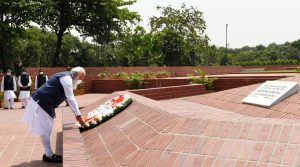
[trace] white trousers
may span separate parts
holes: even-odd
[[[48,157],[52,157],[53,153],[51,146],[50,137],[50,135],[42,135],[40,136],[44,149],[45,155]]]
[[[25,112],[23,116],[23,121],[28,124],[29,128],[29,129],[33,134],[38,135],[41,137],[42,142],[46,156],[51,157],[53,154],[51,147],[50,140],[50,136],[53,128],[53,124],[54,122],[53,118],[48,114],[31,98],[29,102]]]
[[[12,108],[14,105],[14,98],[16,98],[16,96],[13,90],[8,90],[4,91],[4,99],[5,107],[9,108],[10,107]]]
[[[19,98],[21,99],[22,105],[23,107],[27,107],[27,105],[30,99],[30,91],[20,91]]]
[[[5,105],[4,107],[9,108],[11,107],[12,109],[14,106],[14,98],[8,99],[4,98],[4,104],[5,102],[4,106]]]
[[[21,99],[22,105],[22,106],[27,107],[28,103],[30,99],[30,97],[26,97],[28,98],[23,98]]]

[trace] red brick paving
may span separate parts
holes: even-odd
[[[0,167],[14,166],[17,167],[37,167],[41,166],[50,167],[59,167],[63,164],[53,164],[45,163],[41,161],[44,151],[39,137],[35,136],[28,132],[26,124],[22,123],[22,117],[25,110],[23,109],[18,109],[22,106],[18,101],[13,110],[6,110],[0,109]],[[62,109],[57,109],[56,114],[57,118],[55,119],[54,128],[52,133],[51,140],[52,149],[58,154],[62,154],[62,123],[61,125],[62,117]]]
[[[269,109],[262,108],[260,107],[243,104],[241,100],[258,87],[260,84],[255,85],[247,86],[214,93],[200,96],[195,96],[182,99],[203,105],[207,105],[213,107],[224,110],[254,117],[265,118],[291,119],[300,119],[300,114],[299,110],[300,106],[300,93],[296,94],[290,97],[278,104],[273,106]],[[300,82],[300,78],[295,77],[293,78],[286,78],[280,80],[289,81]]]
[[[125,110],[110,120],[93,129],[80,133],[74,125],[74,114],[67,108],[63,108],[63,138],[64,166],[186,166],[250,166],[300,166],[300,152],[299,148],[300,134],[299,115],[294,107],[300,105],[299,94],[294,95],[284,100],[285,107],[279,104],[267,109],[240,103],[242,99],[260,85],[253,85],[236,89],[197,96],[161,101],[156,101],[132,94],[134,102]],[[10,164],[15,161],[11,156],[26,144],[20,144],[23,140],[37,141],[35,149],[30,157],[39,157],[35,160],[18,160],[21,164],[25,162],[40,163],[39,158],[42,151],[39,141],[28,135],[28,139],[20,134],[26,134],[26,130],[22,127],[15,130],[7,131],[1,137],[0,148],[5,148],[9,145],[11,151],[7,150],[5,154],[1,154],[2,158],[8,159]],[[118,92],[107,96],[99,95],[85,95],[78,99],[86,107],[82,109],[82,113],[87,113],[103,102],[112,97],[123,92]],[[8,143],[17,132],[19,137],[12,139],[20,147]],[[288,78],[287,80],[300,82],[299,78]],[[97,102],[88,105],[93,100]],[[6,120],[10,118],[8,113]]]
[[[15,109],[11,110],[6,110],[0,109],[0,167],[14,166],[17,167],[60,167],[64,165],[58,164],[45,163],[41,160],[44,153],[43,147],[40,140],[40,137],[32,135],[27,129],[27,125],[22,122],[22,117],[25,110],[20,108],[22,103],[18,102],[15,105]],[[68,108],[63,106],[64,104],[56,110],[56,117],[52,133],[51,140],[52,150],[58,154],[62,154],[63,150],[63,140],[73,145],[70,150],[73,153],[77,152],[78,153],[83,152],[74,146],[71,140],[74,140],[74,136],[70,136],[67,132],[62,133],[62,111]],[[88,95],[75,97],[79,100],[79,106],[82,107],[86,106],[89,100],[89,103],[100,98],[106,95],[95,95],[92,94]],[[76,140],[83,140],[78,131],[78,133]],[[71,162],[69,164],[63,166],[69,166],[78,165],[79,163],[75,164]],[[75,119],[74,115],[71,111],[67,111],[72,115],[71,119]],[[72,138],[67,141],[66,137]],[[73,157],[68,157],[66,158],[70,159]],[[73,124],[70,126],[73,127]],[[85,153],[85,150],[82,151]],[[65,148],[66,154],[67,152]]]
[[[140,96],[131,93],[134,101],[127,109],[110,120],[95,128],[80,134],[84,143],[82,147],[86,149],[86,160],[89,166],[114,166],[118,165],[125,166],[208,166],[250,166],[296,166],[300,165],[300,152],[299,148],[300,136],[300,128],[298,116],[294,109],[284,108],[278,104],[269,109],[262,108],[241,103],[241,99],[260,85],[253,85],[230,91],[217,92],[212,94],[160,101],[156,101]],[[124,92],[118,92],[102,99],[82,110],[85,113],[91,110],[104,101],[116,95]],[[299,98],[299,93],[284,100],[284,103],[294,105],[285,105],[291,107],[300,103],[295,96]],[[300,79],[294,78],[290,78],[285,80],[300,81]]]

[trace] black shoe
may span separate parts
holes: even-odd
[[[57,157],[62,159],[62,156],[60,155],[55,154],[56,156]]]
[[[44,153],[43,157],[43,161],[45,162],[56,163],[62,163],[62,156],[54,154],[53,153],[52,157],[47,157]]]
[[[22,106],[22,109],[25,109],[25,106]]]
[[[8,109],[8,107],[4,107],[4,109]]]
[[[10,109],[15,109],[12,107],[10,107]]]

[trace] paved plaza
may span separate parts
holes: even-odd
[[[21,109],[21,103],[16,101],[15,105],[15,109],[11,110],[6,110],[0,109],[0,167],[14,166],[17,167],[59,167],[63,164],[55,164],[45,163],[41,160],[43,153],[43,147],[40,138],[37,136],[35,136],[28,132],[27,125],[22,122],[22,117],[25,109]],[[56,111],[56,117],[52,134],[51,143],[52,148],[54,152],[61,155],[62,153],[63,142],[62,123],[62,112],[68,108],[64,102]],[[91,94],[83,96],[76,96],[80,107],[84,107],[98,98],[106,95],[98,95]],[[72,111],[67,110],[73,114]],[[73,119],[75,120],[75,116]]]
[[[26,124],[22,123],[22,117],[25,109],[18,109],[22,107],[21,106],[20,102],[17,102],[14,110],[0,110],[0,167],[14,166],[23,167],[44,166],[48,167],[53,166],[63,166],[43,163],[43,161],[41,161],[43,153],[43,147],[40,138],[29,133]],[[51,144],[54,152],[58,154],[62,154],[62,127],[61,123],[62,119],[62,107],[56,111],[57,117],[55,120],[54,128],[52,133]]]
[[[116,92],[112,94],[88,94],[76,97],[84,115],[95,108],[100,104],[117,95],[127,93],[131,95],[134,102],[125,110],[106,122],[90,130],[80,133],[74,125],[75,119],[69,107],[62,106],[57,109],[57,117],[52,137],[52,146],[60,155],[63,151],[64,159],[63,164],[46,164],[41,161],[41,156],[43,152],[39,138],[35,137],[28,133],[25,125],[20,122],[24,110],[19,109],[11,110],[1,110],[0,141],[0,158],[1,166],[62,166],[71,167],[78,166],[82,167],[89,166],[143,166],[175,167],[180,166],[185,167],[189,166],[202,167],[212,166],[217,167],[275,167],[300,166],[300,125],[299,120],[300,94],[295,94],[269,109],[241,103],[241,100],[261,84],[257,84],[214,93],[167,100],[157,101],[127,92]],[[299,78],[293,77],[280,80],[300,82]]]

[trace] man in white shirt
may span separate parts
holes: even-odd
[[[41,68],[39,71],[39,73],[35,78],[35,90],[36,90],[40,87],[47,81],[48,81],[48,77]]]
[[[85,70],[81,67],[74,67],[71,71],[58,73],[52,76],[43,86],[38,89],[32,94],[32,98],[29,102],[23,117],[24,122],[28,124],[30,130],[33,134],[40,135],[44,147],[45,153],[43,156],[43,161],[48,162],[61,163],[63,158],[59,155],[54,154],[51,148],[50,141],[50,137],[53,126],[53,120],[55,117],[55,110],[63,101],[67,100],[71,108],[75,115],[76,120],[82,125],[86,127],[82,117],[73,93],[73,89],[76,89],[78,84],[80,84],[86,75]]]
[[[14,105],[14,100],[16,97],[15,93],[14,93],[16,90],[16,82],[15,77],[11,74],[11,70],[8,69],[6,74],[3,76],[2,81],[1,88],[1,92],[4,92],[4,102],[5,104],[4,109],[13,109]]]
[[[21,99],[22,104],[22,108],[25,108],[27,105],[29,101],[30,97],[30,89],[32,82],[31,78],[27,72],[26,68],[25,70],[24,68],[23,71],[21,75],[19,77],[18,84],[20,88],[19,98]]]

